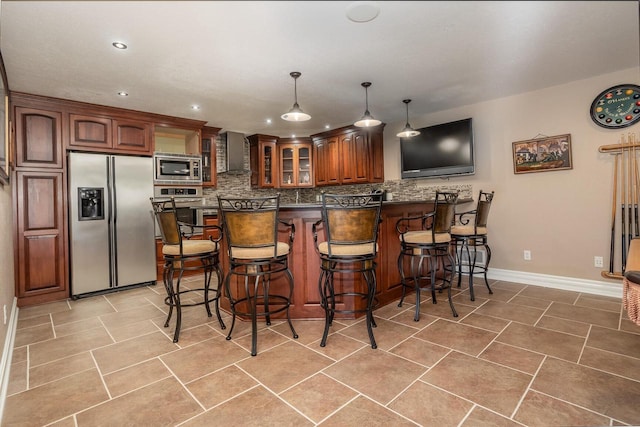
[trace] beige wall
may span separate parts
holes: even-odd
[[[451,178],[449,182],[454,184],[471,183],[475,199],[479,190],[496,190],[490,218],[489,229],[493,268],[616,283],[620,281],[601,278],[603,268],[594,268],[594,256],[603,256],[606,270],[609,264],[613,170],[613,155],[598,153],[598,146],[618,143],[622,133],[634,132],[640,138],[640,124],[618,130],[604,129],[591,120],[589,112],[592,101],[602,91],[612,86],[625,83],[640,84],[640,71],[636,68],[584,80],[576,81],[563,85],[419,117],[410,115],[410,122],[414,129],[469,117],[473,117],[477,167],[475,176]],[[513,174],[512,142],[535,138],[540,134],[549,136],[571,133],[573,170],[520,174]],[[400,179],[399,139],[394,135],[403,127],[404,122],[388,124],[385,129],[385,179]],[[431,185],[444,182],[440,179],[422,179],[418,184]],[[532,252],[532,261],[523,261],[523,252],[526,248]],[[619,231],[616,231],[617,253],[620,245]],[[616,270],[620,271],[620,263],[616,261]]]
[[[0,191],[0,236],[4,236],[0,240],[0,353],[5,342],[8,326],[3,321],[3,316],[2,309],[6,304],[7,316],[10,316],[14,297],[14,261],[12,221],[12,213],[11,190],[10,186],[4,186]]]

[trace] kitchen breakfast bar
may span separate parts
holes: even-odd
[[[321,218],[321,203],[280,204],[280,219],[294,224],[295,236],[289,262],[289,267],[295,280],[290,314],[292,319],[317,319],[324,318],[324,311],[320,306],[318,279],[320,275],[320,260],[315,248],[312,225]],[[376,296],[378,308],[400,298],[402,289],[397,263],[398,256],[400,252],[400,243],[395,226],[398,219],[402,217],[422,215],[433,210],[433,203],[429,201],[384,201],[382,208],[378,242],[379,248],[376,273],[377,279]],[[336,290],[360,290],[364,284],[361,275],[337,275],[335,279]],[[204,209],[204,225],[218,225],[217,206],[204,204],[191,208],[196,209]],[[365,301],[359,299],[345,298],[338,308],[349,310],[363,308]],[[224,272],[228,271],[228,263],[226,249],[221,252],[221,261]],[[272,290],[277,291],[280,285],[284,285],[277,277],[271,283]],[[226,309],[228,305],[223,298],[222,307]],[[319,234],[318,240],[324,239],[323,235]],[[161,264],[158,265],[161,275]],[[341,315],[345,318],[350,315]]]

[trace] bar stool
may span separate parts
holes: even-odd
[[[163,282],[167,295],[164,302],[170,308],[164,327],[168,327],[175,307],[176,313],[176,325],[173,342],[178,342],[180,333],[182,316],[182,308],[199,305],[205,305],[208,317],[212,317],[210,303],[214,301],[216,314],[222,330],[226,328],[219,311],[220,288],[222,281],[219,258],[220,242],[222,235],[222,229],[216,225],[198,226],[178,221],[174,197],[168,200],[158,201],[151,200],[153,210],[161,235],[163,245],[162,250],[164,260],[163,275]],[[180,288],[182,276],[185,271],[200,269],[204,270],[204,284],[202,288],[184,289]],[[189,239],[197,229],[217,229],[217,236],[214,240],[212,236],[207,240]],[[196,293],[204,291],[204,299],[191,303],[181,303],[181,296],[186,293]],[[216,287],[211,290],[211,280],[214,273],[216,277]],[[213,296],[208,295],[213,290]]]
[[[419,321],[420,315],[420,307],[421,291],[429,288],[431,292],[433,305],[437,303],[435,290],[441,292],[447,288],[449,304],[454,317],[459,317],[452,302],[451,286],[455,269],[455,260],[451,253],[451,236],[450,232],[454,216],[458,192],[444,192],[436,191],[434,211],[421,216],[403,217],[397,220],[396,227],[401,244],[401,249],[398,259],[398,267],[401,278],[402,288],[402,294],[398,307],[402,306],[407,288],[415,290],[416,300],[414,321]],[[409,274],[405,274],[405,263],[409,260]],[[439,279],[443,280],[440,284],[436,284]]]
[[[257,355],[257,317],[264,317],[267,325],[271,325],[271,316],[284,311],[294,339],[298,338],[290,318],[289,310],[293,293],[293,278],[288,266],[288,257],[292,248],[295,231],[294,224],[279,220],[279,193],[275,196],[251,198],[218,197],[219,210],[225,236],[229,258],[229,269],[225,281],[225,290],[229,299],[232,316],[232,324],[226,339],[231,339],[237,316],[250,318],[252,325],[252,341],[251,356]],[[288,238],[287,242],[278,241],[278,231],[287,232]],[[232,278],[236,279],[232,286]]]
[[[367,329],[372,349],[378,348],[371,328],[376,326],[373,315],[376,287],[376,258],[378,250],[377,240],[383,193],[342,195],[322,193],[322,219],[311,225],[315,247],[321,261],[321,270],[318,284],[322,307],[325,313],[325,326],[320,346],[325,347],[330,326],[336,313],[365,313]],[[361,273],[364,279],[365,290],[356,289],[357,283],[353,281],[354,290],[336,290],[334,286],[334,275],[356,274]],[[364,308],[359,308],[357,299],[353,309],[336,309],[336,301],[345,296],[359,297],[364,299]],[[326,240],[318,243],[318,230],[321,225],[325,233]]]
[[[487,272],[491,257],[491,251],[487,241],[487,224],[489,212],[493,198],[494,192],[484,192],[480,190],[478,199],[476,209],[455,214],[457,224],[452,226],[451,233],[452,238],[456,247],[458,262],[458,279],[457,286],[461,287],[461,281],[463,261],[466,255],[468,269],[470,297],[471,301],[475,301],[473,282],[473,277],[476,270],[484,275],[485,284],[490,294],[494,294],[487,281]],[[477,248],[483,247],[486,254],[486,259],[484,265],[477,264]],[[473,246],[473,252],[469,249]],[[470,224],[472,218],[474,223]]]

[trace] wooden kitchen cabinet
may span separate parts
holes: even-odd
[[[203,127],[202,131],[200,151],[202,159],[202,171],[203,187],[215,187],[217,184],[217,170],[216,166],[217,162],[216,153],[216,140],[220,128],[208,127]]]
[[[152,124],[140,121],[72,113],[69,116],[70,131],[69,148],[101,152],[134,152],[138,154],[151,154]]]
[[[314,140],[314,147],[315,185],[320,186],[336,185],[340,184],[339,141],[337,136],[329,136],[331,137],[321,138]]]
[[[17,240],[16,255],[16,294],[19,306],[31,305],[68,298],[67,278],[66,220],[65,196],[64,189],[66,185],[63,171],[34,170],[28,171],[17,170],[15,176],[15,195],[17,202],[14,208]]]
[[[70,114],[69,118],[70,124],[70,138],[69,145],[75,147],[81,147],[97,149],[108,149],[112,147],[112,126],[111,119],[77,114]]]
[[[315,186],[322,186],[344,184],[352,184],[375,183],[384,181],[383,135],[384,124],[371,129],[349,126],[318,134],[312,135],[315,164]]]
[[[354,131],[340,136],[340,175],[342,184],[355,184],[368,183],[370,174],[369,167],[371,153],[369,139],[367,133],[362,131]]]
[[[133,120],[119,119],[113,119],[112,123],[113,129],[113,148],[119,151],[132,151],[149,154],[152,154],[151,151],[152,124],[150,123]]]
[[[15,110],[16,160],[16,168],[29,167],[63,169],[62,113],[43,109],[17,106]]]
[[[276,188],[278,181],[278,171],[277,150],[276,146],[278,141],[278,137],[268,135],[256,134],[248,137],[250,144],[250,159],[251,175],[250,182],[252,187],[269,188]]]
[[[370,171],[369,182],[374,183],[384,183],[384,163],[383,140],[383,124],[381,129],[377,129],[369,134],[369,147],[371,155],[370,162]]]
[[[314,185],[313,177],[312,158],[312,144],[310,140],[306,138],[290,139],[280,139],[277,145],[279,160],[279,188],[288,188],[311,187]]]

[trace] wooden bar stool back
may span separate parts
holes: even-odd
[[[447,288],[449,303],[454,317],[459,317],[452,302],[451,287],[455,266],[455,260],[451,253],[451,228],[458,196],[458,192],[446,192],[436,191],[434,210],[424,215],[400,218],[396,223],[396,228],[401,244],[401,249],[398,259],[398,267],[402,284],[402,295],[398,307],[402,306],[407,289],[414,289],[416,301],[414,321],[419,321],[421,295],[421,291],[429,288],[431,292],[433,305],[437,303],[436,290],[440,292]]]
[[[232,324],[226,339],[231,339],[237,316],[250,319],[252,326],[252,337],[251,356],[257,355],[257,317],[264,317],[267,325],[271,325],[271,316],[284,311],[294,338],[298,338],[290,318],[289,311],[293,293],[293,278],[288,265],[288,258],[292,250],[295,228],[293,224],[279,220],[279,193],[275,196],[251,198],[218,196],[219,210],[227,246],[229,261],[229,269],[225,281],[225,290],[229,299],[232,316]],[[286,234],[286,241],[279,241],[279,234]]]
[[[475,297],[473,285],[474,274],[478,272],[483,274],[485,284],[488,290],[489,294],[493,293],[487,278],[487,272],[491,258],[491,250],[488,244],[488,239],[487,226],[490,209],[495,192],[485,192],[480,189],[476,209],[464,212],[456,213],[456,224],[452,227],[451,232],[452,238],[456,247],[458,262],[458,287],[461,287],[461,279],[463,271],[463,266],[467,265],[467,272],[469,280],[469,289],[471,301],[475,301]],[[484,263],[478,263],[478,248],[482,248],[485,253]]]
[[[162,250],[164,260],[163,273],[163,282],[167,295],[164,303],[170,308],[164,326],[168,327],[174,308],[176,312],[176,325],[173,342],[178,342],[181,328],[182,316],[182,308],[205,304],[207,316],[212,317],[210,303],[214,302],[216,315],[222,330],[226,328],[220,314],[219,303],[222,279],[219,254],[222,235],[222,229],[216,225],[198,226],[178,221],[174,197],[169,200],[155,201],[151,197],[151,203],[161,236],[163,245]],[[181,288],[181,282],[185,271],[202,269],[204,273],[204,283],[202,287],[196,288]],[[206,229],[215,229],[209,239],[203,240],[189,238]],[[194,295],[204,292],[203,298],[194,297],[196,302],[182,302],[182,296],[187,293]],[[214,274],[216,278],[215,287],[211,289],[211,281]],[[213,233],[218,236],[213,239]]]
[[[330,326],[336,313],[365,313],[367,329],[372,349],[378,348],[371,328],[376,326],[373,315],[376,287],[376,258],[378,250],[378,232],[382,200],[382,193],[341,195],[322,193],[322,219],[314,224],[312,228],[316,250],[321,260],[321,271],[318,284],[322,307],[325,313],[325,326],[320,346],[325,347]],[[353,279],[353,289],[336,289],[334,275],[352,275],[361,274],[364,280],[363,289],[357,289],[358,283]],[[353,301],[353,308],[339,308],[344,297],[360,298],[365,304],[359,304],[360,301]],[[325,240],[320,242],[317,235],[321,226],[324,230]]]

